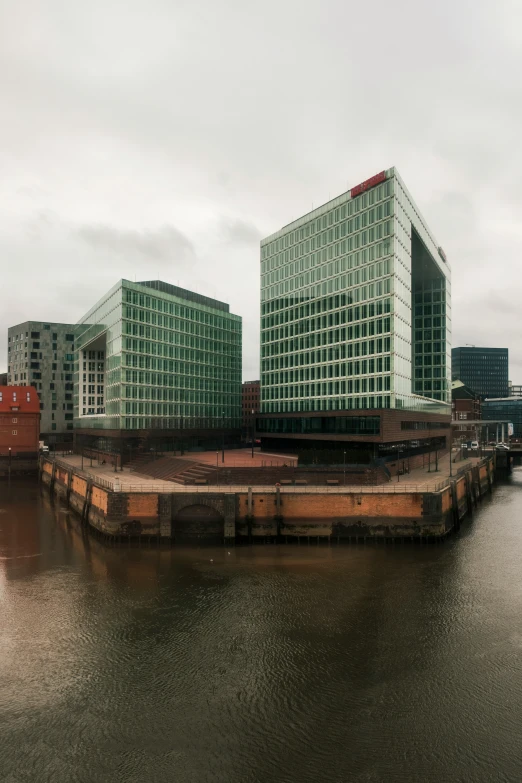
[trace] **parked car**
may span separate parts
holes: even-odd
[[[510,446],[504,443],[498,443],[496,446],[497,449],[504,450],[510,450]]]
[[[477,450],[479,449],[479,445],[478,441],[471,441],[471,445],[470,446],[471,450]]]

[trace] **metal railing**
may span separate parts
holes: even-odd
[[[119,474],[113,479],[109,479],[60,459],[54,459],[56,466],[68,471],[72,468],[77,475],[113,492],[139,493],[224,494],[244,493],[251,489],[253,494],[274,494],[278,491],[282,494],[324,494],[333,495],[354,494],[358,495],[367,494],[413,494],[438,492],[448,487],[469,469],[486,464],[487,459],[483,459],[473,465],[472,461],[460,467],[456,475],[437,481],[415,482],[401,481],[397,482],[393,480],[385,484],[373,485],[343,485],[267,485],[189,484],[178,484],[172,481],[138,483],[126,480],[125,474]],[[47,461],[53,462],[52,458],[46,457]]]

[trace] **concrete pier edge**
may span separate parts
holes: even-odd
[[[176,543],[191,541],[253,542],[265,539],[284,541],[309,540],[348,541],[390,539],[440,540],[459,528],[462,520],[494,486],[497,461],[494,455],[467,467],[435,489],[412,491],[398,485],[386,485],[374,491],[369,488],[293,487],[291,491],[283,487],[208,487],[205,492],[189,486],[173,491],[128,491],[117,478],[110,484],[60,460],[42,456],[39,462],[41,485],[57,496],[90,527],[108,537],[120,540],[145,537]]]

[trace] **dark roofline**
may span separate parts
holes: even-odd
[[[230,312],[228,304],[200,294],[173,285],[160,280],[155,280],[151,281],[137,281],[136,285],[141,285],[154,290],[169,294],[173,296],[193,302],[197,304],[220,310],[226,312]]]

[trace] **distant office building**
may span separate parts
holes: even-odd
[[[494,348],[467,346],[452,348],[452,379],[461,381],[478,394],[481,399],[507,397],[509,392],[508,348]]]
[[[10,451],[13,458],[24,456],[37,455],[39,450],[40,410],[38,394],[33,387],[23,386],[0,386],[0,455],[6,457]]]
[[[255,416],[260,412],[260,380],[245,381],[242,386],[242,420],[243,434],[248,440],[252,434],[252,428],[255,423]]]
[[[482,402],[482,416],[483,420],[507,421],[513,424],[513,437],[518,438],[522,438],[522,397],[518,398],[514,397],[505,397],[507,398],[489,399]],[[495,433],[495,425],[491,425],[490,436]]]
[[[34,321],[29,321],[8,328],[8,385],[32,386],[37,389],[40,400],[41,420],[40,425],[41,437],[51,443],[72,438],[73,424],[73,384],[74,362],[74,326],[70,324]]]
[[[347,443],[367,447],[376,456],[401,446],[424,449],[448,438],[451,412],[450,331],[450,270],[444,253],[432,234],[395,168],[380,173],[289,224],[261,242],[261,414],[257,420],[263,446],[285,449],[306,448],[336,442],[341,450]]]
[[[8,373],[6,372],[2,373],[0,373],[0,386],[4,386],[8,385]]]
[[[240,317],[230,313],[228,304],[177,287],[161,281],[133,282],[121,279],[75,326],[77,358],[75,377],[75,442],[121,451],[131,444],[149,448],[174,449],[182,442],[184,448],[216,447],[221,444],[223,430],[231,442],[240,440],[241,408],[242,323]]]
[[[509,394],[508,396],[518,397],[522,397],[522,385],[517,385],[513,384],[512,385],[510,381],[509,390]]]

